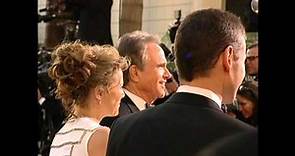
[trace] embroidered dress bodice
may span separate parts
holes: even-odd
[[[88,156],[87,147],[90,136],[94,133],[97,128],[100,127],[99,123],[92,119],[91,118],[83,117],[84,118],[71,119],[68,121],[66,123],[56,134],[51,145],[50,154],[50,156]]]

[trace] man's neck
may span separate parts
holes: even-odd
[[[191,81],[190,82],[186,81],[181,81],[181,85],[187,85],[195,87],[198,87],[210,90],[213,91],[222,101],[222,83],[219,82],[221,81],[216,81],[209,78],[197,78],[199,79],[194,79]]]
[[[130,84],[128,84],[124,86],[125,89],[132,93],[141,98],[145,101],[150,104],[154,102],[153,101],[156,99],[152,99],[148,96],[147,95],[147,94],[143,92],[134,85]]]

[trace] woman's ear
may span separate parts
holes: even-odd
[[[222,55],[223,65],[225,72],[229,72],[232,67],[233,63],[234,56],[233,51],[233,47],[230,45],[226,47]]]
[[[99,104],[101,101],[103,93],[103,89],[100,87],[95,87],[95,91],[94,95],[95,93],[95,98],[98,102]]]

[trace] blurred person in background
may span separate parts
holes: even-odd
[[[244,82],[240,87],[237,93],[237,100],[239,105],[239,109],[242,115],[242,116],[237,117],[241,120],[253,126],[258,126],[257,114],[258,108],[258,88],[256,83],[252,81],[246,81],[248,82]]]
[[[256,81],[257,84],[258,80],[258,76],[259,62],[259,57],[258,46],[258,42],[255,43],[249,46],[248,50],[247,50],[246,67],[246,72],[249,77],[250,75],[250,80],[252,80]],[[247,81],[249,81],[248,79]]]

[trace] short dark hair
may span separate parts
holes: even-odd
[[[146,44],[148,43],[155,42],[153,43],[159,44],[160,42],[159,38],[146,32],[140,31],[132,31],[134,32],[124,34],[123,36],[119,38],[117,48],[121,56],[126,56],[130,58],[131,60],[131,65],[136,65],[139,69],[143,69],[145,62],[146,55],[145,52]],[[124,85],[126,85],[129,81],[129,69],[128,69],[123,72]]]
[[[202,9],[204,10],[199,10],[192,13],[185,18],[180,25],[177,31],[175,43],[176,63],[180,78],[181,78],[187,81],[191,81],[194,78],[207,75],[209,70],[213,68],[217,61],[219,56],[229,44],[236,48],[240,48],[239,39],[240,35],[244,35],[246,37],[245,33],[245,29],[240,19],[235,15],[229,12],[216,9]]]

